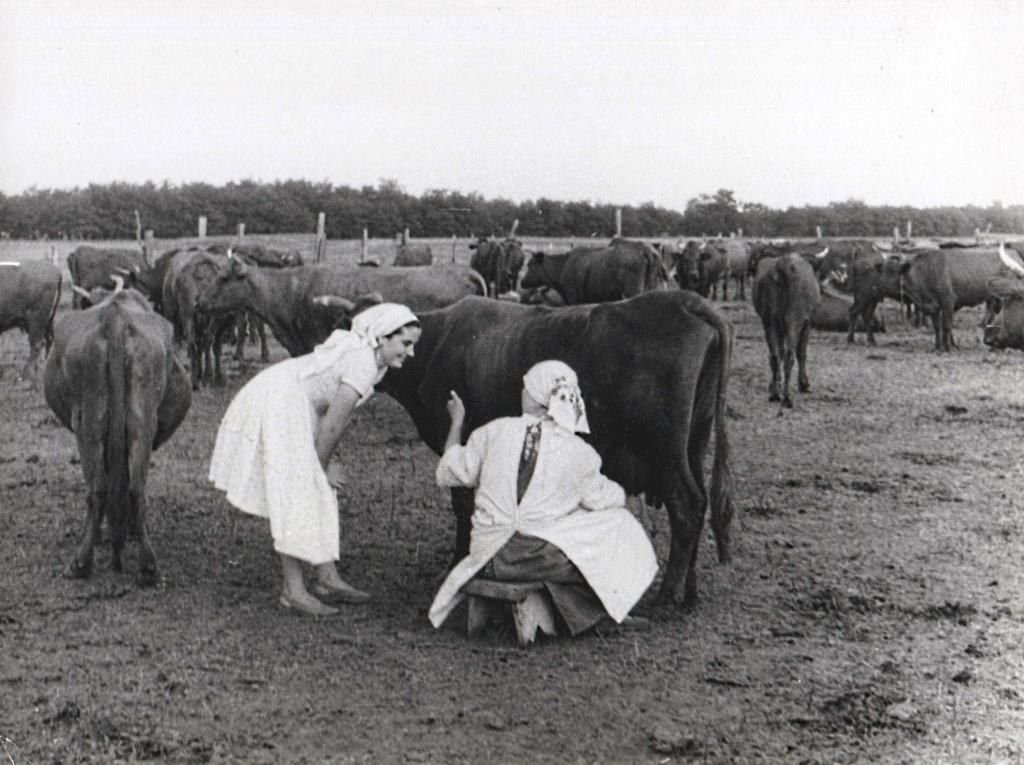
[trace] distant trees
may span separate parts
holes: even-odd
[[[205,183],[94,184],[69,190],[32,188],[16,196],[0,195],[0,231],[13,238],[133,239],[137,209],[144,228],[153,229],[158,237],[171,238],[195,235],[198,216],[206,215],[208,234],[232,234],[237,224],[244,221],[248,233],[288,233],[315,230],[318,212],[325,212],[329,238],[360,238],[365,227],[374,237],[389,236],[408,228],[412,237],[484,236],[505,235],[516,219],[520,236],[607,238],[614,233],[616,209],[622,209],[623,234],[633,237],[716,236],[741,230],[750,237],[812,237],[818,225],[827,236],[887,236],[911,219],[915,236],[971,236],[976,229],[1024,234],[1024,205],[1004,205],[927,208],[869,206],[856,198],[820,206],[791,207],[780,211],[755,202],[739,201],[732,190],[722,189],[690,199],[682,213],[647,203],[635,207],[541,198],[520,202],[445,189],[429,189],[418,197],[405,192],[395,179],[381,179],[378,185],[359,188],[299,180],[264,182],[248,180],[217,186]]]

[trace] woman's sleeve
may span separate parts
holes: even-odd
[[[587,449],[589,453],[579,484],[581,496],[580,506],[586,510],[597,511],[625,507],[626,497],[623,487],[600,472],[601,462],[599,455],[588,444]]]
[[[486,427],[481,427],[474,431],[465,445],[456,444],[445,450],[441,457],[436,470],[436,481],[439,486],[449,488],[474,488],[478,485],[481,467],[487,450],[488,434]]]
[[[346,354],[344,361],[344,366],[340,381],[354,388],[361,398],[365,398],[372,390],[378,372],[372,349],[366,348]]]

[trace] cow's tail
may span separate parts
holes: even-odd
[[[727,404],[727,386],[730,373],[734,334],[734,329],[708,301],[691,292],[682,291],[687,298],[686,308],[711,326],[718,336],[718,354],[717,387],[714,404],[714,423],[715,445],[711,481],[710,508],[710,522],[715,538],[719,561],[724,563],[730,560],[731,523],[734,515],[733,490],[733,480],[730,463],[731,459],[726,420]]]
[[[116,554],[122,547],[127,531],[127,516],[129,504],[129,470],[127,449],[126,416],[129,407],[127,378],[130,371],[126,350],[126,346],[131,329],[129,323],[125,321],[119,306],[115,304],[105,307],[103,321],[103,334],[107,342],[107,426],[105,438],[105,468],[107,476],[107,519]]]

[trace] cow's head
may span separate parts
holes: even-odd
[[[540,251],[533,252],[526,265],[525,271],[520,282],[521,287],[525,289],[538,288],[544,286],[551,286],[551,282],[545,271],[545,253]]]
[[[385,302],[383,296],[378,292],[370,292],[358,296],[353,300],[334,295],[319,295],[311,299],[313,309],[312,314],[316,326],[312,328],[314,336],[318,342],[323,341],[334,329],[349,329],[353,317],[370,306]]]
[[[681,289],[696,291],[700,290],[705,263],[712,257],[713,253],[698,242],[691,240],[684,245],[681,251],[673,253],[673,268],[675,279]]]
[[[996,277],[988,281],[988,291],[993,303],[994,316],[985,327],[983,337],[985,344],[992,348],[1014,348],[1024,351],[1024,281],[1016,278]]]
[[[216,274],[205,289],[200,293],[195,305],[200,311],[215,312],[238,310],[245,306],[251,290],[249,279],[249,273],[254,267],[248,265],[239,258],[232,255],[229,249],[227,260],[217,268]]]

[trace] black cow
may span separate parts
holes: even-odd
[[[469,265],[480,274],[488,286],[489,293],[493,298],[519,289],[520,274],[526,261],[526,255],[519,240],[510,237],[503,240],[480,237],[478,241],[469,245],[473,252]]]
[[[820,297],[820,288],[812,266],[806,259],[796,252],[772,258],[760,258],[752,290],[753,304],[761,320],[770,357],[771,377],[769,401],[781,401],[783,407],[792,408],[793,402],[790,393],[790,380],[794,359],[798,365],[798,390],[809,393],[810,385],[806,367],[806,353],[810,330],[810,316]],[[780,361],[783,367],[782,388],[780,397]]]
[[[450,390],[458,392],[468,408],[464,439],[471,430],[495,418],[519,413],[523,374],[537,361],[551,358],[566,361],[578,374],[592,432],[589,439],[603,459],[603,471],[633,495],[645,494],[653,503],[665,503],[672,529],[669,559],[659,597],[691,606],[697,597],[696,556],[708,502],[703,465],[712,431],[716,438],[710,491],[711,519],[721,561],[727,560],[733,503],[725,409],[733,333],[732,326],[706,301],[688,292],[657,290],[621,302],[553,308],[469,297],[445,309],[420,314],[422,333],[414,356],[399,370],[391,370],[379,386],[406,407],[428,447],[441,454],[448,427],[446,404]],[[468,551],[472,492],[454,489],[452,497],[457,520],[456,561]]]
[[[48,263],[40,261],[2,261],[0,265],[0,333],[17,328],[27,333],[29,342],[29,356],[20,373],[20,377],[30,379],[34,385],[37,379],[39,352],[44,349],[49,352],[53,339],[53,322],[60,299],[62,279],[59,269]]]
[[[56,325],[54,346],[43,371],[45,400],[64,426],[74,432],[88,493],[86,519],[82,538],[68,570],[72,577],[88,577],[92,572],[93,550],[103,519],[107,518],[113,550],[112,566],[115,571],[122,571],[122,554],[128,530],[134,530],[140,543],[139,583],[152,586],[157,580],[156,558],[146,528],[147,503],[145,489],[152,451],[168,439],[182,422],[192,402],[188,375],[173,354],[171,325],[156,313],[141,294],[131,289],[116,292],[91,308],[66,314]]]
[[[115,285],[110,277],[117,275],[124,278],[126,286],[136,287],[149,297],[162,290],[163,273],[146,262],[143,252],[139,250],[110,248],[99,248],[83,245],[78,247],[68,255],[67,262],[73,285],[78,286],[87,293],[95,288],[112,289]],[[76,291],[71,299],[74,308],[88,307],[89,301]]]
[[[666,276],[658,252],[646,243],[614,237],[606,248],[577,248],[563,254],[533,253],[520,284],[525,289],[549,287],[557,291],[566,305],[571,305],[619,300],[664,287]]]
[[[398,267],[423,266],[433,264],[432,252],[430,246],[426,244],[419,244],[403,243],[398,246],[396,255],[392,265]]]

